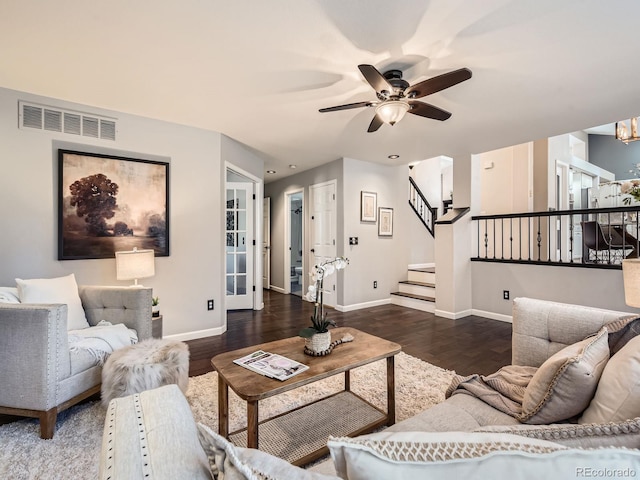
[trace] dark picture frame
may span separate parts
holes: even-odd
[[[156,256],[169,256],[169,163],[165,162],[59,149],[58,154],[58,260],[114,258],[116,252],[137,249],[153,249]]]
[[[376,222],[377,200],[377,193],[373,192],[361,191],[361,222]]]
[[[378,212],[378,236],[393,236],[393,208],[383,207],[379,207]]]

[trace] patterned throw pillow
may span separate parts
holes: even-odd
[[[593,472],[618,469],[634,473],[640,466],[640,454],[637,450],[609,449],[586,450],[570,449],[556,443],[504,434],[460,432],[382,432],[354,438],[330,438],[328,444],[338,475],[346,480],[370,480],[374,478],[424,480],[455,478],[513,478],[537,480],[541,478],[574,478],[581,475],[588,476]]]
[[[211,471],[214,478],[222,478],[226,480],[341,480],[339,478],[325,475],[296,467],[281,459],[259,450],[237,447],[227,440],[199,422],[197,426],[199,440],[209,460]]]
[[[487,432],[519,435],[527,437],[551,441],[570,447],[585,448],[613,447],[632,448],[637,449],[640,445],[640,418],[622,422],[595,424],[576,424],[570,423],[547,425],[504,425],[488,426],[477,428],[473,432]]]

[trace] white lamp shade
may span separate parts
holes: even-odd
[[[155,275],[155,265],[154,260],[155,254],[154,250],[139,250],[135,249],[131,251],[120,251],[115,253],[116,261],[116,272],[118,280],[134,280],[151,277]]]
[[[625,297],[625,302],[628,306],[635,307],[640,307],[640,259],[625,259],[622,263],[623,277]]]
[[[390,125],[393,125],[402,119],[410,107],[407,102],[396,100],[391,100],[383,103],[376,107],[376,113],[382,121]]]

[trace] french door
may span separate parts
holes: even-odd
[[[225,248],[226,264],[226,309],[253,309],[254,277],[253,267],[254,263],[254,238],[253,227],[254,223],[253,190],[253,183],[227,182],[226,187],[226,244]]]

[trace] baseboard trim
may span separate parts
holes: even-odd
[[[169,339],[179,341],[185,341],[208,337],[213,336],[217,336],[222,334],[226,332],[226,326],[220,327],[190,332],[185,333],[181,334],[167,335],[163,336],[164,339]]]
[[[472,309],[469,309],[458,312],[452,312],[436,309],[434,313],[437,316],[445,318],[454,320],[466,317],[472,315]]]
[[[345,306],[341,305],[337,305],[334,307],[337,311],[344,312],[348,312],[366,308],[390,304],[392,299],[388,298],[387,299],[383,299],[367,302],[356,304],[349,305]]]
[[[284,294],[288,294],[287,293],[285,290],[285,289],[272,285],[270,286],[270,290],[272,290],[278,293]]]
[[[478,316],[508,323],[513,323],[512,316],[508,315],[502,314],[486,311],[476,309],[472,309],[472,314]]]

